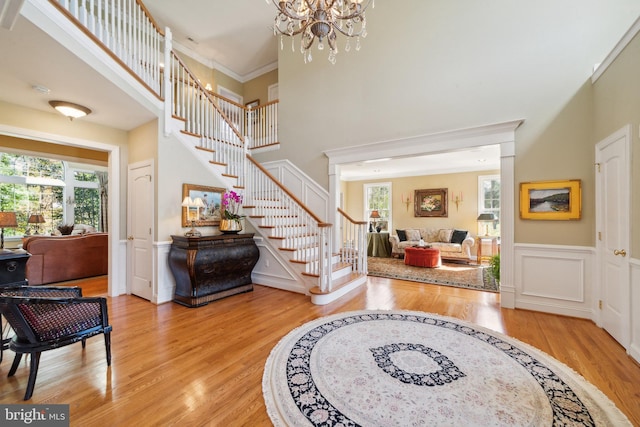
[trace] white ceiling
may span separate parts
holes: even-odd
[[[455,151],[433,154],[426,156],[416,156],[386,160],[382,158],[378,161],[359,162],[340,166],[340,176],[342,180],[351,181],[371,179],[392,178],[411,176],[440,174],[490,170],[500,170],[500,145],[492,145],[461,151]]]
[[[171,27],[173,40],[181,46],[177,49],[185,50],[201,61],[209,61],[208,65],[213,65],[240,81],[244,81],[268,69],[276,69],[278,60],[277,39],[273,34],[273,25],[276,12],[274,5],[263,0],[192,0],[186,1],[164,0],[152,0],[144,3],[160,27]]]

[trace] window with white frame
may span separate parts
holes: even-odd
[[[17,238],[34,232],[53,233],[59,225],[70,223],[83,223],[98,228],[101,212],[99,191],[95,171],[90,167],[70,164],[64,161],[20,154],[0,153],[0,210],[16,212],[18,227],[6,229],[5,236]],[[45,222],[41,224],[29,224],[28,219],[33,214],[42,215]]]
[[[388,232],[391,228],[391,182],[386,183],[364,184],[364,218],[370,222],[369,231],[375,230]]]
[[[478,235],[500,236],[500,193],[501,189],[500,182],[500,175],[482,175],[478,177],[478,214],[491,213],[495,215],[495,221],[482,223],[479,228]]]

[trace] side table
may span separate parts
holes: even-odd
[[[390,257],[392,249],[391,244],[389,240],[389,232],[371,232],[367,234],[367,255],[375,257]]]
[[[26,263],[31,255],[27,252],[23,250],[18,250],[12,251],[8,250],[0,251],[0,288],[27,285],[26,272]],[[2,317],[0,320],[0,362],[2,362],[4,350],[7,350],[10,339],[8,335],[10,329]]]
[[[188,307],[198,307],[207,304],[211,301],[232,295],[253,290],[251,273],[259,258],[259,250],[253,238],[254,233],[241,233],[196,237],[172,236],[173,241],[169,254],[169,266],[175,279],[176,285],[173,301]]]
[[[479,236],[476,238],[477,254],[477,263],[478,265],[482,264],[482,258],[489,259],[494,255],[499,254],[500,248],[500,236]],[[491,249],[489,253],[485,252],[483,254],[483,242],[488,243]]]

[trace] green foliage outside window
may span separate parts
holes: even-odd
[[[74,177],[77,182],[75,188],[72,183],[67,183],[66,189],[69,195],[73,194],[75,200],[74,211],[74,218],[65,219],[65,163],[58,160],[6,153],[0,153],[0,211],[16,211],[18,227],[5,229],[5,237],[25,235],[28,229],[35,231],[33,225],[27,223],[30,214],[42,214],[45,220],[45,224],[40,224],[39,233],[50,233],[56,230],[57,226],[67,223],[80,223],[90,225],[98,229],[100,218],[100,197],[98,188],[85,188],[78,186],[78,183],[85,182],[89,183],[98,181],[95,172],[86,171],[74,173]]]

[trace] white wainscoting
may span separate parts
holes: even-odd
[[[158,242],[153,245],[155,263],[156,264],[152,271],[156,272],[156,277],[152,278],[155,284],[152,298],[154,303],[160,304],[172,301],[175,289],[175,281],[168,264],[168,257],[172,242],[170,241],[163,242]]]
[[[632,258],[630,261],[631,302],[630,300],[631,308],[630,312],[631,314],[631,341],[628,350],[628,354],[640,363],[640,260]]]
[[[263,163],[262,166],[270,172],[273,176],[296,196],[300,201],[325,222],[331,222],[329,214],[329,193],[301,170],[289,161],[283,160]]]
[[[591,247],[563,246],[528,244],[516,244],[514,248],[515,256],[515,273],[514,277],[516,308],[521,308],[582,318],[593,319],[595,305],[593,296],[594,284],[594,271],[595,249]]]
[[[273,249],[259,237],[253,237],[260,252],[260,257],[252,272],[252,283],[304,294],[308,294],[306,286],[298,279],[296,274],[287,263],[284,258],[273,253]]]

